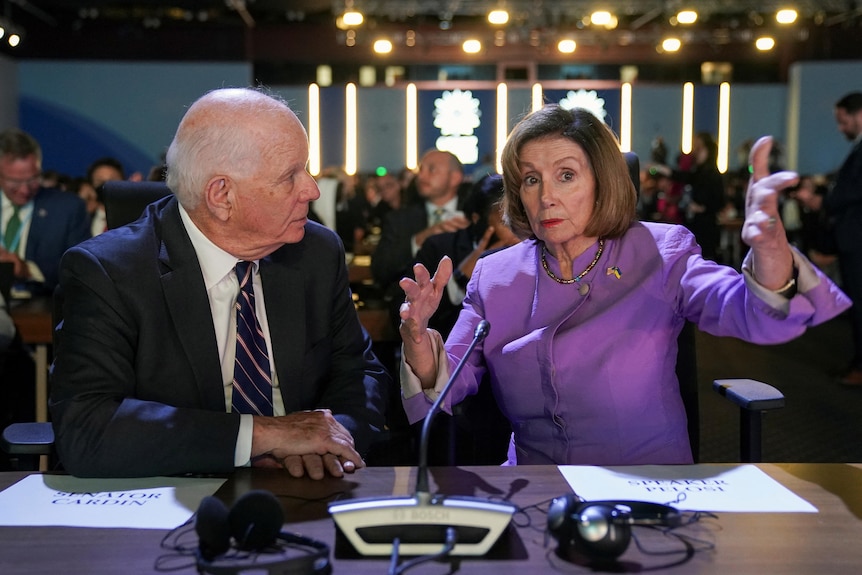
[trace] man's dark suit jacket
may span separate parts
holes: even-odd
[[[62,260],[60,285],[64,299],[62,328],[56,332],[51,407],[60,461],[68,472],[81,476],[143,476],[232,471],[240,415],[226,412],[219,353],[200,265],[180,218],[177,200],[172,196],[150,205],[139,221],[100,235],[70,250]],[[286,412],[328,407],[353,435],[360,454],[368,448],[375,430],[381,430],[390,378],[371,350],[371,341],[359,322],[350,295],[343,248],[333,231],[309,222],[302,242],[285,245],[259,263],[276,369]]]
[[[834,179],[834,185],[825,198],[828,214],[832,217],[834,237],[839,254],[844,253],[862,253],[862,141],[858,141],[844,161]]]
[[[416,234],[429,226],[429,220],[424,201],[420,201],[391,212],[384,217],[380,240],[372,256],[371,269],[375,282],[385,290],[394,284],[397,288],[397,282],[408,273],[414,261],[412,249],[412,237]],[[471,183],[464,183],[459,187],[458,198],[458,209],[463,209],[463,203],[471,188]],[[435,269],[428,269],[433,275]]]
[[[44,275],[45,280],[43,285],[34,287],[50,293],[58,283],[60,258],[67,249],[91,237],[89,221],[85,203],[74,194],[55,189],[41,188],[34,198],[33,213],[27,238],[25,259],[34,262]]]

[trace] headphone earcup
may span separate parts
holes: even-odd
[[[587,558],[605,560],[617,558],[626,550],[631,538],[631,514],[627,511],[611,504],[582,502],[570,493],[554,500],[549,508],[547,522],[549,532],[558,542],[558,554],[565,559],[579,554]]]
[[[230,547],[230,529],[228,521],[229,511],[221,500],[213,496],[208,496],[201,499],[195,518],[195,530],[199,539],[199,552],[201,557],[210,562],[217,556],[224,554]]]
[[[229,512],[228,519],[229,528],[238,548],[245,550],[262,550],[275,544],[284,521],[283,511],[281,505],[277,499],[271,492],[262,490],[254,490],[246,493],[237,500]]]

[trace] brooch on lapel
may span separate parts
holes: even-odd
[[[622,274],[620,270],[617,266],[611,266],[613,267],[608,267],[606,271],[606,275],[613,275],[618,279],[620,279]]]

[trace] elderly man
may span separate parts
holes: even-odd
[[[390,379],[371,350],[371,341],[359,322],[350,295],[343,249],[335,233],[307,219],[309,203],[320,195],[315,181],[306,170],[308,147],[305,129],[286,104],[255,89],[220,89],[204,95],[187,110],[167,154],[167,184],[175,194],[148,207],[141,221],[105,233],[67,252],[61,267],[64,320],[57,342],[51,406],[60,460],[69,472],[83,476],[136,476],[227,471],[245,465],[284,467],[292,476],[340,476],[364,465],[362,455],[384,423],[382,412]]]

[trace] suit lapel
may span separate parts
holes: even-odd
[[[26,257],[30,259],[35,257],[39,248],[40,241],[44,238],[53,235],[54,231],[47,228],[46,225],[48,209],[43,201],[44,195],[41,187],[33,202],[33,208],[29,224],[29,228],[27,236]]]
[[[297,245],[284,247],[261,261],[261,276],[274,359],[274,364],[286,413],[299,410],[301,406],[298,399],[301,395],[295,392],[297,386],[302,385],[302,369],[306,335],[305,296],[301,272],[295,264],[300,259],[295,256],[295,249],[303,249]]]
[[[220,362],[210,309],[202,274],[195,252],[181,221],[175,198],[161,212],[161,235],[162,239],[159,257],[161,272],[161,281],[166,303],[178,337],[194,374],[204,409],[225,410],[225,400]]]

